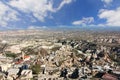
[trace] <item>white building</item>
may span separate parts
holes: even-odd
[[[9,63],[5,64],[0,64],[0,68],[2,72],[5,71],[5,73],[8,69],[9,68],[11,67],[11,64],[7,64]]]
[[[21,73],[20,80],[28,80],[32,78],[33,78],[32,71],[33,70],[23,70]]]

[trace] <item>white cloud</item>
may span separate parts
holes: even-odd
[[[18,11],[16,11],[16,9],[22,12],[28,15],[32,15],[31,14],[33,15],[30,17],[32,21],[30,22],[33,22],[37,19],[41,22],[45,22],[44,21],[46,17],[51,18],[53,17],[50,15],[48,15],[50,11],[51,12],[54,13],[60,10],[63,6],[72,2],[74,0],[62,0],[60,4],[57,8],[53,8],[53,4],[55,4],[53,0],[23,0],[25,1],[21,0],[8,0],[10,1],[6,2],[6,4],[2,3],[2,1],[0,1],[0,26],[7,26],[11,21],[15,21],[19,20],[20,16],[18,19],[19,12],[18,14]],[[15,9],[11,9],[14,8],[15,8]],[[36,19],[32,19],[35,18],[36,18]]]
[[[82,18],[82,20],[80,20],[72,22],[73,25],[80,25],[84,26],[90,24],[94,22],[94,18],[92,17],[88,17],[86,18]]]
[[[9,2],[9,6],[10,4],[11,6],[16,8],[25,13],[29,13],[28,14],[32,13],[33,16],[42,22],[43,22],[45,17],[47,17],[47,13],[48,11],[53,12],[54,12],[52,5],[53,4],[52,1],[48,0],[23,0],[25,1],[21,0],[12,0]]]
[[[16,11],[10,8],[1,2],[0,3],[0,26],[5,27],[9,24],[7,23],[11,21],[15,21],[19,20],[17,16],[18,14]]]
[[[118,7],[118,8],[114,10],[110,10],[102,9],[99,11],[99,15],[98,15],[100,19],[105,19],[106,21],[105,25],[110,26],[120,26],[120,7]]]
[[[68,4],[72,2],[72,0],[63,0],[58,7],[59,8],[53,8],[53,0],[23,0],[25,1],[21,0],[11,0],[11,2],[10,0],[8,4],[11,5],[11,6],[16,8],[25,13],[30,14],[31,14],[40,21],[43,22],[44,22],[45,17],[48,17],[48,12],[56,12],[62,8],[65,4]]]
[[[43,26],[29,26],[28,29],[45,29],[49,27]]]
[[[100,0],[106,4],[109,4],[114,1],[112,0]]]
[[[86,26],[97,27],[95,26],[100,27],[105,27],[105,25],[103,24],[91,24]]]
[[[65,4],[69,4],[74,0],[63,0],[60,4],[58,8],[55,10],[60,10]]]

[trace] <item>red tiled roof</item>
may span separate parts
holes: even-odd
[[[15,62],[15,64],[19,64],[24,61],[22,60],[18,60],[20,61]]]
[[[27,58],[31,57],[29,56],[24,56],[24,59]]]
[[[106,74],[101,77],[105,80],[118,80],[116,76],[106,73]]]

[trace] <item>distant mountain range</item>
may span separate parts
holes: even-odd
[[[32,30],[55,30],[59,31],[60,30],[71,30],[84,31],[99,31],[97,32],[102,31],[120,31],[120,27],[102,27],[98,26],[100,27],[96,26],[97,27],[93,26],[95,27],[91,26],[93,27],[89,26],[85,27],[76,26],[72,27],[70,26],[67,26],[63,27],[50,27],[43,29],[40,28],[40,29],[39,28],[35,29]],[[29,30],[29,29],[10,29],[0,28],[0,31],[10,31],[23,30]],[[31,30],[33,29],[30,29]]]

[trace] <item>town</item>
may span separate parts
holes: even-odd
[[[102,33],[96,32],[91,32],[71,30],[41,30],[20,30],[16,31],[4,31],[0,32],[0,80],[120,80],[120,33],[118,32],[109,32],[111,31],[105,32],[100,32]]]

